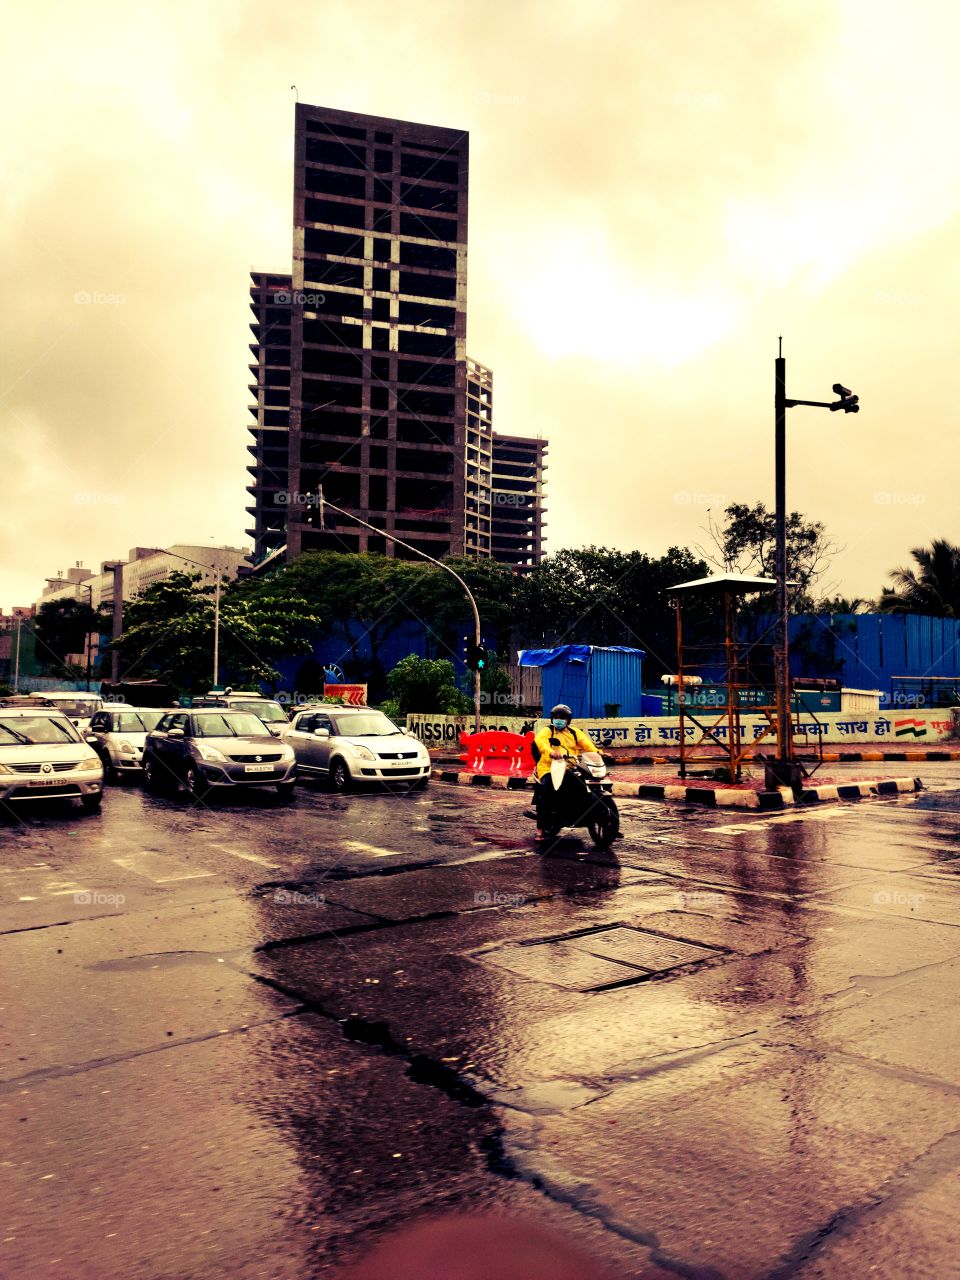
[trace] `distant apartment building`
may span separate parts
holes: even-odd
[[[491,508],[491,552],[494,559],[518,570],[528,569],[539,563],[543,554],[544,530],[544,475],[546,468],[547,441],[541,439],[494,433],[492,453]]]
[[[251,277],[252,333],[249,512],[254,566],[283,551],[289,560],[310,548],[408,554],[385,538],[334,517],[319,528],[318,494],[430,555],[494,556],[491,496],[493,446],[491,370],[466,357],[468,136],[460,131],[297,104],[296,108],[293,253],[291,274],[256,272]],[[517,546],[505,536],[513,564]]]
[[[241,567],[246,568],[248,549],[210,545],[174,544],[166,549],[139,547],[131,548],[125,561],[121,561],[123,598],[127,600],[176,571],[199,574],[204,584],[214,583],[218,567],[223,578],[236,578]],[[112,603],[114,596],[114,562],[104,561],[99,572],[84,568],[79,562],[65,573],[61,572],[47,580],[35,607],[56,600],[71,599],[90,604],[93,608]]]

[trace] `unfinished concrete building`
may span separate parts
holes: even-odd
[[[495,433],[492,439],[491,552],[494,559],[520,570],[528,569],[539,563],[543,554],[545,456],[548,444],[542,439]]]
[[[465,455],[464,554],[485,559],[491,557],[491,499],[493,438],[492,415],[493,378],[491,370],[468,357],[467,364],[467,394]]]
[[[464,132],[298,104],[296,110],[294,233],[291,320],[291,360],[287,535],[288,559],[307,549],[371,550],[401,554],[389,541],[343,522],[337,531],[322,531],[309,497],[323,484],[324,496],[436,557],[464,549],[468,138]]]
[[[523,568],[541,555],[542,448],[536,455],[536,503],[522,491],[530,466],[516,463],[517,450],[502,452],[504,494],[494,509],[493,376],[489,369],[465,355],[468,138],[462,132],[297,104],[293,262],[291,275],[257,272],[250,277],[253,343],[249,504],[254,565],[316,548],[407,555],[386,539],[335,517],[319,528],[317,493],[433,556],[452,554],[498,558]]]
[[[254,420],[248,425],[253,438],[247,449],[253,457],[247,468],[253,481],[247,487],[251,499],[247,509],[253,525],[245,531],[255,544],[251,560],[256,565],[285,545],[289,457],[288,450],[291,349],[291,275],[255,272],[251,275],[250,304],[254,317],[251,327],[254,340],[249,346],[254,360],[249,366],[253,381],[249,387],[252,399],[249,410]]]

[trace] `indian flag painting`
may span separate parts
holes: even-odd
[[[904,736],[912,736],[918,738],[927,735],[927,727],[926,722],[920,719],[911,718],[894,721],[895,736],[899,737]]]

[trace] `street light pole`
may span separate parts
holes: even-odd
[[[319,514],[322,527],[324,509],[327,508],[346,517],[373,532],[403,547],[449,573],[459,584],[467,596],[473,614],[476,646],[481,647],[481,626],[479,613],[475,598],[467,584],[450,566],[409,544],[392,534],[364,520],[353,513],[333,504],[323,497],[322,489],[318,489]],[[481,718],[481,673],[477,669],[474,673],[474,730],[479,733]]]
[[[214,621],[213,681],[214,689],[219,685],[219,640],[220,618],[221,566],[216,566],[215,614]]]
[[[18,613],[17,618],[17,625],[15,655],[15,662],[13,692],[14,694],[18,693],[19,683],[20,648],[21,640],[22,618]]]
[[[779,785],[792,784],[789,767],[792,760],[792,728],[789,686],[789,653],[786,530],[786,384],[785,359],[782,355],[782,339],[780,339],[779,353],[775,363],[775,559],[777,638],[775,653],[775,673],[778,758],[783,780]]]
[[[786,409],[800,406],[819,407],[835,412],[859,413],[859,397],[839,383],[833,384],[833,391],[839,398],[832,402],[824,402],[786,398],[786,371],[780,338],[775,367],[775,569],[776,591],[776,643],[774,656],[778,753],[773,769],[767,765],[765,786],[770,789],[786,785],[796,789],[801,783],[802,771],[793,754],[789,660],[786,522]]]

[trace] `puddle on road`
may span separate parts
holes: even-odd
[[[228,964],[242,956],[251,954],[251,948],[242,948],[234,951],[220,953],[193,951],[181,951],[166,953],[158,953],[100,961],[84,967],[91,971],[127,972],[204,965]]]

